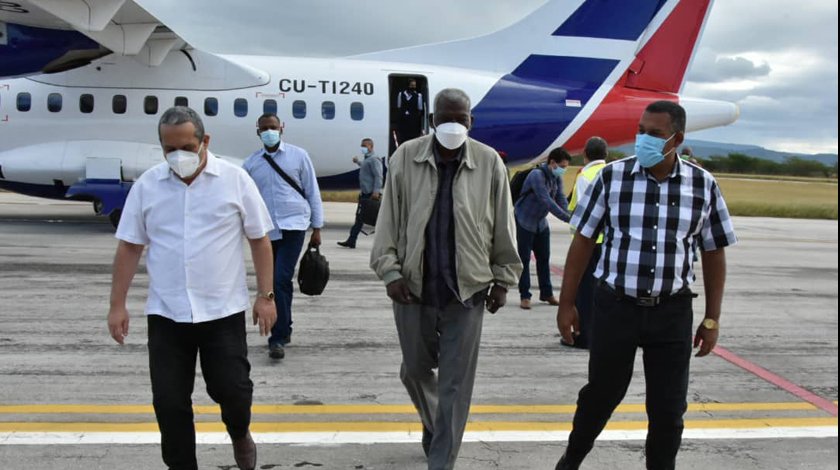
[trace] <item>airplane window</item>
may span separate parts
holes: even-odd
[[[239,117],[243,117],[247,116],[248,112],[248,103],[246,99],[238,98],[240,99],[235,99],[234,104],[234,112],[235,116]]]
[[[149,115],[157,114],[158,110],[158,98],[155,96],[146,96],[144,99],[144,112]]]
[[[174,101],[174,106],[181,106],[188,107],[189,103],[188,98],[184,97],[180,96],[182,97],[176,97]]]
[[[127,109],[127,99],[125,95],[114,95],[112,99],[112,111],[116,114],[122,114],[126,113]]]
[[[47,101],[47,105],[48,111],[55,113],[61,111],[62,107],[63,99],[61,94],[57,93],[52,93],[48,95]]]
[[[23,92],[22,93],[18,93],[17,98],[17,110],[22,112],[26,112],[30,110],[31,106],[31,94]]]
[[[306,106],[306,102],[301,100],[293,101],[292,109],[292,113],[294,118],[298,119],[302,119],[306,117],[307,108]]]
[[[215,98],[206,98],[204,104],[204,111],[205,115],[210,116],[216,116],[218,113],[218,100]]]
[[[335,115],[335,103],[330,101],[326,101],[322,103],[322,118],[328,120],[334,119]]]
[[[268,114],[277,114],[277,110],[278,108],[276,100],[270,99],[268,99],[264,101],[263,106],[263,113]]]
[[[82,94],[79,100],[79,104],[80,112],[85,113],[92,113],[94,108],[94,96],[90,94]]]
[[[350,111],[351,119],[357,121],[364,120],[364,106],[362,102],[358,102],[351,103]]]

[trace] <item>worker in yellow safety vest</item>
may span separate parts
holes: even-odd
[[[592,184],[606,164],[607,150],[607,143],[603,138],[595,136],[588,139],[584,149],[584,166],[577,174],[570,198],[569,211],[574,212],[580,201],[585,198],[587,188]],[[603,239],[603,232],[597,238],[595,251],[593,253],[586,271],[579,285],[576,300],[576,306],[578,310],[580,321],[580,333],[573,346],[588,349],[592,306],[594,291],[596,284],[594,273],[600,258]],[[586,201],[584,201],[581,211],[585,209]],[[576,232],[576,227],[571,227],[572,233]],[[567,344],[561,340],[561,344],[571,346]]]

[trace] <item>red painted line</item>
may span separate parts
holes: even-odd
[[[772,384],[825,411],[834,416],[838,416],[838,406],[833,402],[817,395],[757,365],[720,346],[716,346],[713,352],[723,359],[747,371]]]

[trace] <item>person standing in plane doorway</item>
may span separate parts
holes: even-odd
[[[347,248],[355,248],[358,236],[364,224],[362,217],[362,201],[370,199],[380,200],[383,182],[383,160],[374,153],[374,144],[371,138],[366,138],[361,141],[360,151],[362,155],[362,160],[357,157],[353,157],[353,162],[360,166],[359,180],[360,188],[359,200],[354,224],[351,229],[349,237],[346,241],[338,242],[338,245]]]
[[[550,213],[567,223],[570,218],[562,179],[571,160],[569,153],[562,146],[550,151],[547,161],[529,173],[522,187],[519,199],[515,204],[518,252],[523,265],[523,270],[519,280],[520,308],[527,310],[531,308],[531,283],[529,266],[532,251],[535,257],[540,294],[539,299],[551,305],[559,305],[558,301],[553,292],[550,275],[550,240],[551,232],[546,217]]]
[[[398,139],[400,144],[412,139],[416,138],[422,135],[423,131],[423,122],[425,110],[423,95],[417,89],[417,81],[414,79],[410,79],[407,88],[399,93],[396,99],[396,103],[398,120]]]
[[[273,359],[282,359],[285,355],[285,346],[291,341],[292,323],[293,278],[296,265],[302,250],[307,230],[312,227],[309,246],[318,247],[321,243],[321,229],[324,224],[324,219],[321,196],[313,164],[307,152],[282,140],[283,124],[275,114],[267,113],[258,118],[256,132],[264,147],[249,155],[242,166],[256,183],[272,217],[274,226],[269,234],[274,256],[274,286],[278,318],[268,341],[269,357]]]
[[[645,456],[648,470],[674,470],[684,425],[691,350],[699,346],[698,358],[708,355],[717,343],[726,270],[725,248],[737,242],[729,213],[716,181],[708,172],[680,160],[675,152],[684,139],[686,115],[682,106],[666,100],[650,103],[640,119],[635,147],[636,155],[609,164],[602,169],[573,214],[571,225],[578,228],[568,252],[557,320],[558,328],[565,342],[572,343],[579,324],[575,303],[579,283],[594,251],[597,235],[604,234],[602,255],[594,275],[599,279],[594,299],[587,384],[581,389],[566,451],[556,466],[556,470],[577,470],[618,405],[623,400],[632,377],[636,350],[642,347],[646,382],[646,409],[649,422]],[[705,294],[705,316],[692,342],[693,295],[690,286],[695,280],[690,248],[697,242],[701,245]]]
[[[134,184],[128,196],[116,234],[120,241],[115,254],[108,326],[113,339],[123,345],[129,326],[126,297],[145,245],[149,246],[146,262],[149,278],[149,296],[146,304],[149,362],[154,410],[160,429],[163,462],[171,469],[197,469],[195,431],[191,397],[194,385],[197,354],[210,397],[220,405],[222,419],[233,442],[235,462],[240,469],[254,469],[256,465],[256,447],[249,431],[253,390],[247,353],[245,315],[249,302],[241,239],[248,238],[256,271],[258,294],[253,309],[253,320],[263,336],[269,333],[276,317],[272,286],[271,246],[267,234],[273,227],[268,211],[255,185],[243,170],[216,157],[207,150],[210,140],[197,113],[188,107],[173,107],[162,114],[158,127],[159,137],[166,161],[149,169]]]
[[[468,416],[477,363],[484,308],[493,313],[505,305],[508,289],[518,282],[521,266],[515,243],[515,226],[506,169],[495,150],[467,136],[472,120],[469,96],[459,89],[444,89],[436,96],[433,119],[436,133],[407,142],[399,147],[391,158],[371,256],[371,267],[385,283],[388,297],[393,301],[394,316],[402,353],[400,377],[420,415],[423,426],[422,446],[427,455],[429,470],[452,470],[458,454]]]

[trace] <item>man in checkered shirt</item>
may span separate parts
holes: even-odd
[[[679,159],[675,152],[684,140],[686,116],[683,107],[666,100],[650,104],[641,117],[636,142],[636,155],[607,165],[580,201],[569,224],[578,228],[567,256],[557,321],[563,340],[572,343],[580,328],[575,303],[576,291],[600,232],[604,234],[603,251],[594,275],[598,280],[594,301],[588,383],[581,389],[568,446],[556,469],[577,469],[627,391],[632,375],[636,350],[642,347],[646,385],[646,407],[649,421],[646,449],[647,469],[673,469],[682,436],[692,344],[692,292],[689,285],[695,281],[692,263],[692,249],[696,243],[701,248],[706,304],[705,318],[697,330],[692,346],[699,347],[698,358],[709,354],[717,342],[726,267],[724,248],[737,242],[730,217],[716,181],[707,171]]]

